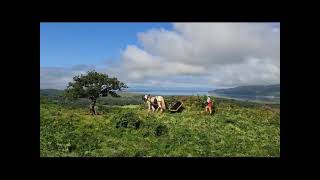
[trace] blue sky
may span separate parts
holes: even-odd
[[[137,33],[145,31],[152,28],[162,28],[171,29],[172,24],[166,23],[40,23],[40,63],[41,67],[68,67],[79,64],[96,64],[106,60],[114,60],[119,58],[121,49],[124,49],[129,44],[133,44],[140,45],[137,41]]]
[[[243,85],[263,85],[280,83],[280,23],[40,23],[40,88],[47,88],[64,89],[73,76],[83,74],[92,69],[116,77],[131,87],[148,88],[206,88],[210,89],[232,87]]]

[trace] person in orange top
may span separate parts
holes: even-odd
[[[212,114],[213,102],[209,96],[207,96],[207,98],[205,110],[207,113],[209,111],[210,114]]]

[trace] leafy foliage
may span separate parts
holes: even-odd
[[[118,119],[115,119],[116,123],[116,128],[133,128],[138,129],[140,125],[141,121],[137,115],[132,112],[128,112],[128,113],[121,114],[120,117],[115,117]]]
[[[69,83],[66,90],[65,91],[65,97],[68,98],[74,99],[83,98],[88,98],[90,99],[92,103],[90,106],[90,110],[92,114],[96,114],[95,110],[96,100],[100,97],[108,96],[109,94],[113,97],[119,97],[119,96],[116,92],[117,90],[121,91],[123,88],[127,88],[127,86],[122,82],[121,82],[116,78],[109,78],[107,74],[99,73],[93,70],[88,72],[87,75],[80,75],[73,77],[73,82],[69,82]]]
[[[156,136],[160,136],[167,133],[168,131],[168,127],[165,125],[158,125],[155,130],[155,134]]]
[[[66,90],[66,95],[67,97],[76,98],[86,98],[93,97],[97,99],[98,97],[103,96],[108,96],[108,93],[109,94],[114,97],[118,96],[115,90],[122,90],[123,88],[127,88],[127,86],[122,82],[121,82],[116,78],[109,78],[108,75],[96,72],[97,71],[90,71],[85,75],[75,76],[73,79],[74,82],[69,82],[69,83]]]

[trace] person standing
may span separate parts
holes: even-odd
[[[207,113],[209,111],[210,114],[212,114],[213,102],[209,96],[207,96],[207,98],[205,110]]]

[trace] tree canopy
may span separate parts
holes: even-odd
[[[74,77],[73,78],[73,82],[69,82],[69,83],[66,90],[65,89],[66,95],[66,97],[75,98],[92,98],[96,99],[101,96],[108,96],[109,94],[114,97],[118,97],[119,96],[116,92],[117,90],[121,91],[123,88],[127,88],[127,87],[124,83],[119,81],[116,77],[111,78],[107,75],[102,73],[99,73],[93,70],[94,71],[89,71],[88,70],[87,75],[78,75]]]

